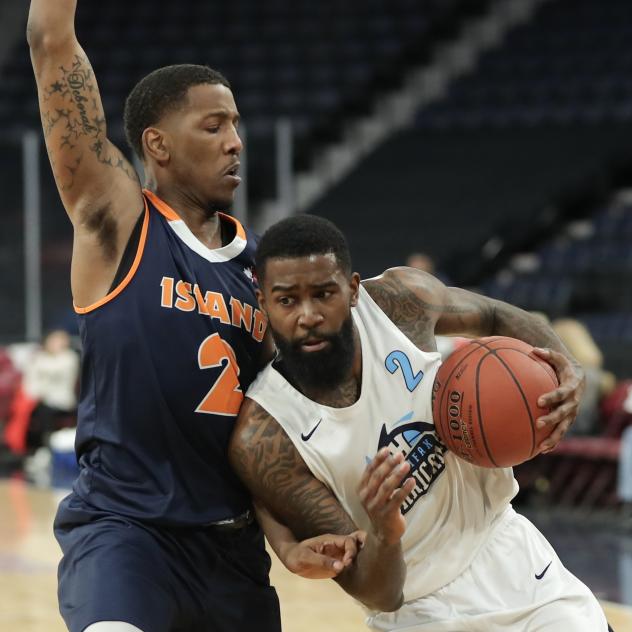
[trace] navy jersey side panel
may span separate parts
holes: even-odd
[[[163,215],[148,201],[148,223],[140,260],[125,289],[100,306],[79,315],[83,352],[82,384],[77,435],[77,451],[82,470],[73,490],[89,504],[104,510],[164,524],[181,525],[203,524],[239,515],[250,507],[249,495],[227,463],[227,445],[241,398],[257,372],[265,323],[256,301],[252,276],[256,243],[251,233],[238,226],[236,239],[229,246],[209,253],[211,260],[195,251],[176,233],[174,220]]]

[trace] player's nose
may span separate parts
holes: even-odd
[[[324,319],[322,314],[315,307],[312,303],[307,301],[301,304],[298,319],[299,326],[306,329],[311,329],[322,323]]]
[[[237,129],[233,127],[229,133],[228,137],[226,141],[225,149],[226,153],[233,154],[240,154],[243,148],[243,143]]]

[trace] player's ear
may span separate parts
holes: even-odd
[[[259,304],[259,306],[263,313],[266,317],[267,319],[267,313],[265,304],[265,300],[263,292],[259,289],[257,288],[255,291],[256,297]]]
[[[353,272],[350,278],[349,284],[351,291],[351,299],[350,303],[353,308],[358,304],[360,281],[360,276],[358,272]]]
[[[150,156],[163,167],[170,160],[170,153],[167,140],[164,132],[157,128],[149,127],[144,130],[142,137],[142,143],[145,155],[149,157]]]

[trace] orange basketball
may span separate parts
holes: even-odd
[[[433,409],[434,421],[438,435],[450,451],[471,463],[485,467],[506,467],[519,464],[535,456],[541,443],[551,432],[551,427],[536,428],[536,420],[548,411],[537,406],[539,396],[554,390],[559,384],[552,366],[539,358],[529,355],[533,347],[527,343],[511,338],[498,336],[473,340],[449,356],[437,373],[433,390]]]

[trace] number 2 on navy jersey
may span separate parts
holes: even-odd
[[[199,404],[195,412],[225,416],[236,416],[243,400],[243,393],[240,387],[238,378],[240,369],[237,362],[235,353],[230,344],[221,338],[217,332],[206,338],[199,347],[198,354],[198,361],[200,369],[205,369],[223,366],[222,371],[206,396]]]
[[[385,361],[385,365],[388,371],[393,374],[399,369],[401,369],[407,389],[411,392],[418,386],[422,379],[424,374],[421,370],[415,374],[412,367],[410,360],[404,352],[398,350],[390,352]]]

